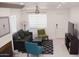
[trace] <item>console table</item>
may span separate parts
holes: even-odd
[[[32,42],[34,43],[38,43],[36,44],[41,45],[42,41],[43,40],[37,37],[35,38],[34,38]]]
[[[7,43],[7,44],[0,48],[0,57],[9,57],[13,56],[12,45],[11,41]]]
[[[70,35],[72,34],[66,33],[65,36],[65,44],[70,54],[78,54],[79,46],[79,41],[77,37]]]

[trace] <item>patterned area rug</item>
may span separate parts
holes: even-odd
[[[44,48],[43,54],[53,54],[53,41],[51,40],[44,40],[42,43],[42,45]]]

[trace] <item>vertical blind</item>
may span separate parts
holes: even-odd
[[[30,14],[28,15],[29,19],[29,27],[32,28],[46,28],[47,26],[47,15],[45,14]]]
[[[16,15],[12,15],[11,17],[10,15],[10,26],[11,32],[12,34],[16,32],[17,32],[16,20]]]

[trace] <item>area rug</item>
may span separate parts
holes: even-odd
[[[43,54],[53,54],[53,41],[51,40],[44,40],[42,43],[42,45],[44,48]]]

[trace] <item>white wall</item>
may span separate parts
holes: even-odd
[[[71,8],[70,11],[70,21],[74,23],[75,24],[77,24],[78,34],[78,39],[79,37],[79,7],[73,7],[75,8]]]
[[[64,38],[65,35],[65,32],[67,32],[67,22],[68,22],[68,16],[69,14],[68,13],[69,13],[67,9],[56,9],[56,10],[49,10],[47,12],[48,13],[48,25],[46,30],[47,30],[48,34],[50,38],[54,38],[55,39],[55,38]],[[56,24],[58,24],[60,28],[63,28],[58,30],[58,31],[56,31]],[[57,37],[60,36],[60,37]],[[56,31],[56,32],[55,31]]]
[[[71,8],[70,11],[70,20],[74,22],[75,23],[77,23],[78,22],[79,24],[79,7],[73,7],[75,8]]]
[[[62,32],[57,34],[63,37],[60,38],[64,38],[65,34],[66,31],[67,33],[67,25],[69,16],[68,12],[69,13],[68,9],[49,9],[47,10],[41,10],[41,12],[45,12],[47,15],[47,26],[46,31],[49,36],[50,39],[55,39],[56,37],[56,32],[55,34],[56,27],[56,23],[58,23],[63,24],[59,26],[63,26],[63,31],[60,31]],[[23,9],[22,18],[23,16],[23,21],[25,21],[27,25],[26,26],[27,30],[28,28],[28,15],[31,11],[32,12],[34,11],[29,9],[29,10],[24,9],[26,10]],[[36,36],[36,35],[35,34],[35,36]]]
[[[10,15],[8,16],[14,16],[12,15],[16,16],[17,29],[18,30],[20,30],[22,28],[21,24],[22,20],[21,16],[22,18],[21,13],[21,9],[10,9]]]
[[[17,25],[17,30],[19,30],[21,28],[19,22],[20,24],[20,16],[21,18],[20,14],[21,15],[20,9],[16,9],[4,8],[0,8],[0,17],[2,17],[9,16],[9,17],[13,15],[16,15]],[[9,35],[5,35],[5,36],[0,38],[0,48],[4,45],[8,43],[8,42],[12,40],[12,34],[7,34]]]
[[[62,26],[63,27],[63,31],[60,30],[58,30],[61,31],[61,33],[57,33],[57,36],[61,36],[61,37],[64,37],[65,32],[67,33],[68,32],[68,21],[74,22],[75,24],[78,24],[79,23],[79,12],[78,11],[79,11],[79,7],[71,8],[71,9],[48,9],[48,10],[43,9],[43,10],[40,10],[41,12],[46,12],[48,17],[47,16],[48,20],[47,21],[49,22],[47,23],[48,25],[47,25],[46,32],[47,32],[47,34],[49,35],[49,38],[55,38],[56,37],[56,33],[55,32],[56,31],[56,24],[59,24],[60,23],[60,26]],[[21,10],[22,13],[20,13],[20,10],[17,12],[16,9],[10,11],[12,12],[12,14],[17,14],[18,17],[18,20],[17,23],[18,25],[17,26],[18,26],[18,29],[23,28],[22,24],[21,23],[26,23],[26,29],[28,29],[28,15],[29,13],[28,12],[33,12],[33,10],[32,9],[31,10],[29,9],[27,10],[27,9],[23,9],[23,10]],[[21,18],[19,19],[19,18]],[[20,17],[21,16],[21,17]],[[79,29],[79,28],[78,29]]]
[[[22,28],[20,22],[21,24],[22,19],[21,18],[21,9],[17,9],[9,8],[0,8],[0,17],[3,16],[3,17],[6,16],[11,16],[15,15],[16,17],[17,26],[17,30],[18,30]]]

